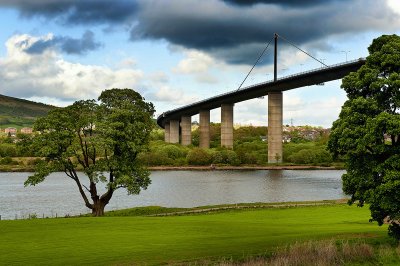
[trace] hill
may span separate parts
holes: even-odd
[[[57,107],[49,105],[44,104],[12,97],[0,95],[0,128],[13,127],[19,128],[26,127],[31,127],[37,117],[45,116],[50,110]]]

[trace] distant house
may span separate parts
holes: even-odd
[[[20,132],[24,134],[32,134],[33,130],[34,129],[27,127],[25,127],[21,129]]]
[[[5,133],[10,135],[12,136],[16,136],[17,130],[16,128],[8,127],[9,128],[5,128]]]

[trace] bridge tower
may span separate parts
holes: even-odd
[[[278,92],[272,92],[268,93],[268,163],[281,163],[283,154],[282,139],[283,107],[283,97],[282,90]],[[275,32],[274,39],[274,45],[275,43],[274,52],[274,82],[278,81],[277,80],[277,44],[278,36]]]

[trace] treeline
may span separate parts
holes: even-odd
[[[139,154],[139,158],[146,166],[174,166],[197,165],[208,165],[212,164],[219,165],[229,165],[233,166],[244,165],[266,165],[268,162],[268,147],[267,143],[260,141],[253,141],[235,145],[233,150],[220,147],[217,148],[203,149],[193,146],[183,146],[179,144],[171,144],[158,140],[151,143],[149,152]],[[326,145],[316,142],[308,142],[306,143],[288,143],[283,145],[283,162],[295,164],[329,165],[334,162],[331,155],[326,149]]]
[[[138,155],[139,160],[148,166],[176,166],[199,165],[229,165],[233,166],[246,165],[266,165],[268,162],[268,144],[264,137],[267,135],[267,127],[263,127],[243,126],[234,130],[234,146],[233,150],[220,147],[220,124],[211,124],[210,137],[210,149],[204,149],[198,148],[199,138],[199,130],[195,129],[192,133],[192,145],[188,146],[183,146],[179,144],[164,143],[164,131],[160,129],[155,129],[151,134],[151,141],[149,150]],[[332,156],[326,149],[326,145],[328,138],[327,134],[322,134],[314,141],[299,137],[298,132],[292,132],[293,136],[291,142],[283,144],[283,162],[289,164],[324,165],[329,165],[334,163]],[[11,157],[36,157],[35,151],[23,149],[20,145],[16,145],[16,140],[9,137],[4,137],[0,139],[0,164],[15,164],[15,160],[21,162],[21,159],[10,160]],[[22,134],[18,134],[19,139],[27,137]],[[28,159],[32,162],[32,158]]]
[[[152,140],[149,151],[139,155],[140,160],[149,166],[161,166],[208,165],[212,164],[219,165],[266,165],[268,162],[268,144],[263,137],[267,135],[267,127],[261,127],[245,126],[234,129],[234,146],[233,150],[220,147],[220,124],[215,123],[211,123],[210,128],[210,149],[204,149],[198,148],[199,142],[199,129],[192,130],[192,145],[188,146],[183,146],[179,144],[164,143],[164,133],[161,129],[153,131],[152,136]],[[326,149],[326,145],[329,137],[326,133],[321,132],[315,140],[310,140],[300,136],[299,132],[295,130],[291,133],[291,142],[283,143],[283,162],[291,164],[324,165],[329,165],[334,163],[332,156]]]

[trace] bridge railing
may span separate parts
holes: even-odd
[[[277,79],[277,81],[283,80],[307,74],[323,69],[328,69],[333,68],[344,65],[354,63],[356,62],[365,60],[365,58],[360,58],[358,59],[352,60],[344,62],[326,66],[327,67],[322,67],[309,70],[294,74],[282,77]],[[235,90],[220,94],[217,95],[212,97],[201,100],[191,104],[186,105],[185,108],[206,102],[210,100],[211,99],[221,97],[235,92],[244,90],[263,85],[271,84],[274,83],[274,80],[268,80],[268,81],[257,83],[243,88],[239,90]],[[183,108],[184,107],[180,107],[168,111],[161,114],[163,116],[168,113],[176,111]]]
[[[289,75],[282,77],[276,79],[278,80],[282,80],[290,78],[299,76],[317,71],[323,69],[328,69],[333,68],[344,65],[354,63],[356,62],[365,60],[365,58],[361,58],[357,59],[351,60],[344,62],[335,64],[326,66],[326,67],[315,68],[310,70],[305,71],[294,74]],[[244,90],[249,88],[254,87],[261,85],[272,83],[275,81],[271,80],[268,80],[268,81],[257,83],[243,88],[240,90]],[[233,92],[235,91],[231,91],[230,93]],[[220,94],[223,95],[225,94]]]

